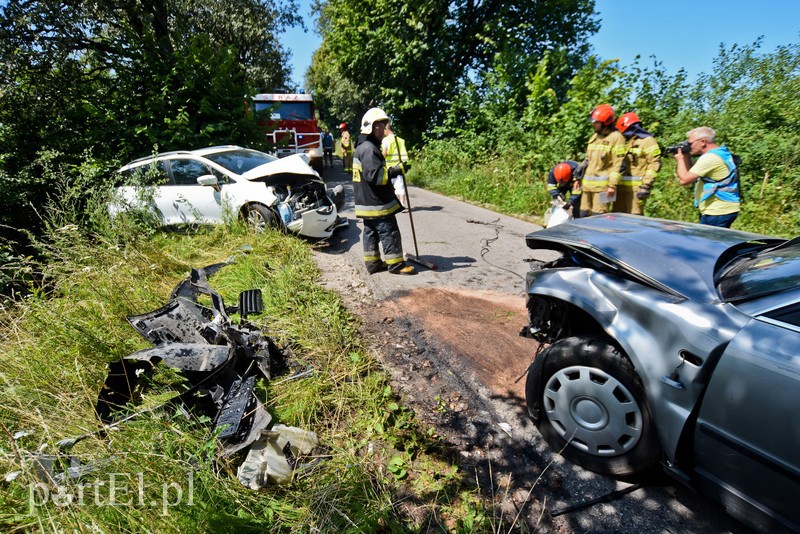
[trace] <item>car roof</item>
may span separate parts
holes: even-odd
[[[526,242],[529,248],[555,250],[561,252],[580,252],[624,271],[628,277],[633,277],[642,282],[685,297],[705,302],[712,302],[719,299],[714,282],[715,269],[721,256],[732,247],[751,242],[781,242],[786,240],[764,235],[691,223],[632,215],[613,213],[578,219],[527,235]]]
[[[220,145],[211,147],[193,150],[187,150],[169,151],[156,154],[135,159],[122,167],[118,171],[122,171],[130,167],[134,167],[151,162],[158,159],[183,156],[191,156],[204,157],[210,154],[237,150],[241,150],[244,148],[236,145]]]

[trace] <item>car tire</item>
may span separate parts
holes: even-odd
[[[537,357],[531,366],[526,383],[526,398],[529,415],[548,444],[570,461],[597,473],[613,476],[627,476],[643,473],[654,467],[661,457],[661,448],[641,381],[630,361],[611,345],[601,340],[574,337],[559,340]]]
[[[268,228],[279,228],[278,219],[273,210],[261,204],[249,204],[244,212],[245,220],[250,227],[257,231],[262,231]]]

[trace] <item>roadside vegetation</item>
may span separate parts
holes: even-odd
[[[488,206],[508,214],[541,217],[551,201],[546,191],[546,175],[557,162],[567,159],[582,161],[591,130],[587,115],[598,103],[611,103],[619,114],[634,109],[642,120],[644,128],[655,134],[663,150],[685,139],[686,131],[705,124],[715,129],[719,140],[742,158],[741,173],[744,199],[740,215],[733,228],[786,237],[800,236],[800,156],[794,148],[800,141],[800,103],[794,96],[800,88],[800,45],[783,46],[771,52],[761,52],[758,43],[720,50],[713,73],[701,76],[697,83],[689,83],[681,73],[670,77],[656,61],[650,66],[622,66],[615,62],[591,58],[574,76],[562,97],[552,85],[553,63],[546,57],[529,79],[527,103],[515,109],[503,99],[503,83],[487,93],[467,94],[441,125],[436,125],[419,152],[420,160],[411,173],[411,180],[417,185]],[[693,188],[678,185],[674,158],[663,153],[661,170],[645,211],[648,216],[694,222],[699,219],[693,204]]]
[[[374,358],[358,340],[358,321],[343,308],[336,294],[317,285],[317,273],[307,242],[276,232],[254,233],[238,221],[212,229],[165,233],[136,227],[108,226],[104,232],[88,233],[71,223],[69,209],[51,206],[46,235],[35,242],[42,261],[27,264],[42,288],[15,302],[7,302],[0,311],[0,475],[0,530],[139,532],[257,531],[262,532],[388,532],[429,531],[458,532],[489,531],[501,522],[488,511],[468,473],[461,473],[434,431],[422,426],[393,393],[386,376]],[[175,403],[164,402],[182,389],[178,374],[161,366],[143,390],[135,410],[151,409],[103,435],[94,435],[65,451],[97,470],[59,485],[46,484],[37,473],[35,455],[57,453],[57,442],[99,429],[93,408],[111,362],[150,345],[124,320],[127,315],[149,312],[165,304],[174,286],[194,268],[230,259],[235,261],[210,278],[211,285],[231,304],[241,290],[257,288],[263,291],[265,311],[247,318],[293,356],[289,360],[314,370],[309,376],[283,383],[281,375],[259,388],[259,395],[276,422],[313,431],[318,435],[326,457],[309,476],[256,491],[243,487],[236,478],[236,458],[222,461],[208,419],[187,416]]]

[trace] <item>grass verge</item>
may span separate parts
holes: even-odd
[[[491,514],[486,513],[477,489],[460,473],[432,430],[424,429],[394,395],[386,377],[359,340],[357,322],[342,306],[337,295],[317,285],[317,271],[305,242],[276,232],[255,234],[238,224],[184,233],[153,233],[121,239],[85,234],[74,225],[53,226],[40,248],[47,261],[37,273],[43,287],[24,300],[0,308],[0,474],[0,530],[135,532],[257,531],[262,532],[476,532],[493,530]],[[78,442],[71,453],[97,469],[77,481],[46,485],[36,473],[35,452],[54,453],[58,441],[98,429],[93,407],[110,363],[148,345],[125,321],[127,315],[143,313],[164,305],[173,287],[191,270],[232,257],[236,260],[209,280],[228,303],[234,303],[239,290],[261,288],[266,312],[250,319],[275,341],[316,370],[309,378],[280,383],[279,377],[262,387],[263,401],[277,422],[313,430],[332,456],[311,476],[258,491],[246,489],[235,479],[236,464],[216,460],[217,445],[208,422],[188,417],[164,400],[181,390],[180,376],[159,366],[139,404],[154,408],[106,435]]]

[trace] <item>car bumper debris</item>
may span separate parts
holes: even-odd
[[[208,277],[227,264],[221,263],[190,271],[191,275],[177,285],[166,305],[149,313],[128,317],[130,324],[155,347],[133,353],[117,362],[110,362],[108,376],[100,392],[96,406],[96,414],[104,424],[111,425],[134,397],[141,376],[149,372],[159,363],[178,370],[186,377],[190,387],[172,400],[212,419],[213,431],[222,446],[222,454],[227,457],[252,446],[240,472],[240,481],[252,489],[262,486],[269,480],[279,482],[288,480],[299,470],[309,470],[303,458],[319,445],[315,434],[299,429],[277,425],[270,429],[272,418],[254,392],[258,379],[271,380],[274,365],[283,365],[286,357],[273,341],[253,325],[245,321],[246,315],[262,312],[263,306],[260,290],[250,290],[240,294],[238,306],[227,308],[219,294],[208,285]],[[242,318],[241,324],[233,324],[230,313],[239,313]],[[211,305],[207,307],[197,303],[201,296],[209,297]]]

